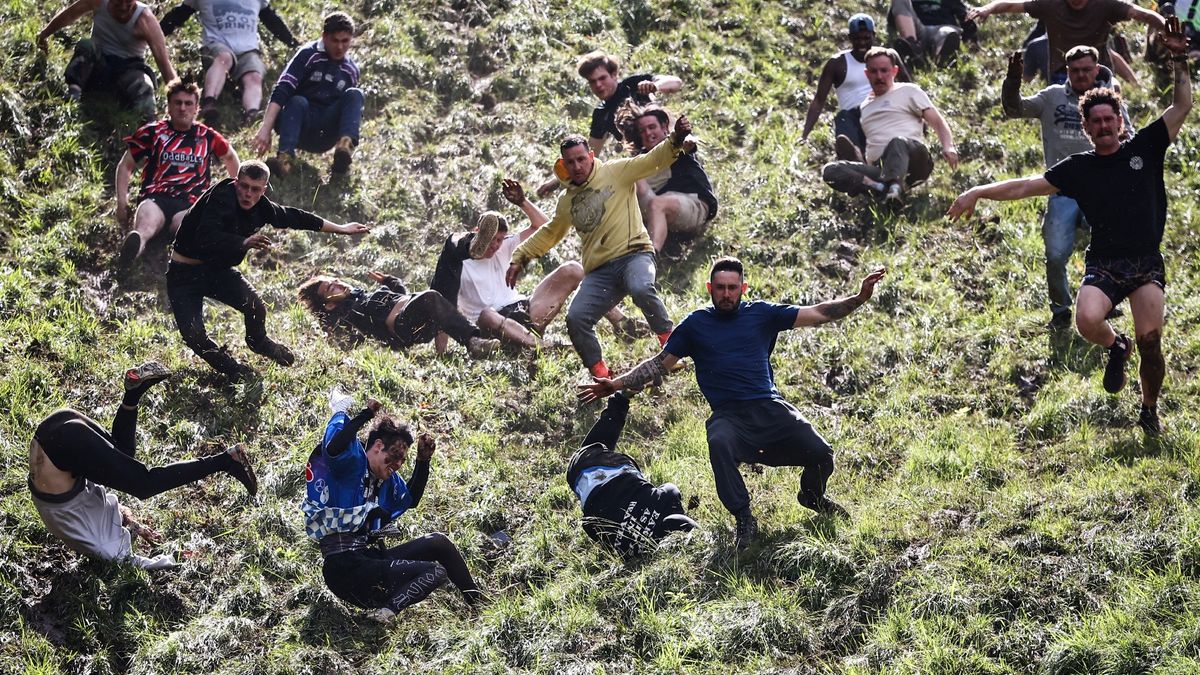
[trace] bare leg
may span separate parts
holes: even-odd
[[[134,230],[138,232],[141,238],[137,255],[134,259],[143,253],[146,243],[160,232],[165,222],[165,216],[162,210],[153,200],[147,199],[140,203],[135,213],[134,224]],[[178,216],[182,218],[182,213]]]
[[[1164,294],[1162,288],[1154,284],[1145,284],[1129,296],[1140,360],[1140,377],[1143,405],[1152,408],[1156,406],[1165,373],[1165,360],[1161,350],[1161,333],[1164,322]]]
[[[242,80],[242,106],[244,111],[257,110],[261,108],[263,95],[262,86],[262,74],[252,71],[243,75]]]
[[[227,75],[233,65],[232,56],[226,52],[220,52],[213,60],[212,64],[206,72],[203,93],[205,97],[219,98],[220,95],[226,82]]]
[[[535,329],[542,331],[561,310],[568,296],[578,287],[584,276],[583,266],[573,261],[561,265],[545,277],[534,290],[530,298],[530,313]]]
[[[438,332],[434,340],[435,350],[437,355],[440,356],[444,355],[448,346],[449,336],[443,332]]]
[[[1094,286],[1081,286],[1076,303],[1076,325],[1080,335],[1092,343],[1107,348],[1113,345],[1117,337],[1115,332],[1105,319],[1114,306],[1105,294]]]
[[[499,334],[504,340],[527,347],[536,347],[540,344],[537,338],[518,322],[504,317],[494,309],[486,308],[479,316],[476,322],[477,326],[481,329],[492,331]]]
[[[916,39],[916,33],[915,24],[911,16],[897,14],[893,16],[895,25],[897,31],[902,38],[909,39]]]
[[[669,230],[668,224],[679,215],[679,200],[670,194],[656,197],[650,202],[646,226],[656,252],[661,251]]]

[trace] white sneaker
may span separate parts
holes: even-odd
[[[367,618],[386,625],[392,622],[396,615],[393,611],[386,607],[384,608],[379,608],[368,613],[367,614]]]
[[[343,412],[349,414],[350,409],[354,406],[354,400],[353,396],[344,393],[340,390],[340,386],[336,385],[329,391],[328,398],[329,405],[332,413]]]

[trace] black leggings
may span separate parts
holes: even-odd
[[[393,332],[398,343],[403,347],[431,341],[439,331],[444,332],[457,342],[467,347],[471,338],[479,335],[479,330],[458,311],[456,306],[436,291],[424,291],[414,296],[396,318]]]
[[[327,557],[324,562],[323,573],[327,586],[340,599],[363,608],[385,607],[397,612],[426,598],[430,593],[449,579],[462,592],[468,604],[473,604],[479,599],[480,593],[460,552],[450,539],[439,533],[433,533],[386,550],[366,549],[343,552]]]
[[[144,499],[234,467],[237,461],[224,452],[210,457],[178,462],[151,469],[135,458],[135,434],[138,409],[119,406],[110,434],[91,418],[73,409],[62,409],[53,413],[40,423],[35,433],[35,439],[55,467],[104,486]]]

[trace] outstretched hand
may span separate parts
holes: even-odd
[[[513,179],[505,178],[502,183],[502,194],[506,200],[518,207],[522,206],[527,200],[521,183]]]
[[[271,134],[271,129],[263,125],[249,143],[252,151],[258,156],[262,156],[268,152],[271,148],[272,141]]]
[[[647,80],[637,84],[639,94],[645,96],[658,91],[658,85],[652,80]]]
[[[613,394],[617,391],[616,383],[612,378],[593,377],[594,382],[590,384],[583,384],[577,385],[577,399],[582,403],[587,403],[604,398]]]
[[[1008,77],[1015,77],[1019,78],[1023,76],[1024,68],[1024,54],[1023,50],[1015,50],[1010,56],[1008,62],[1008,69],[1007,73]]]
[[[256,233],[246,238],[243,242],[243,247],[248,250],[253,249],[268,250],[273,246],[273,242],[265,235],[258,233]]]
[[[372,271],[368,272],[367,277],[372,281],[377,283],[381,283],[389,276],[377,271]]]
[[[858,299],[864,303],[872,297],[874,289],[878,282],[882,280],[886,274],[886,267],[880,267],[868,274],[861,283]]]
[[[381,403],[377,400],[373,398],[368,398],[365,403],[365,407],[370,410],[373,414],[377,414],[382,411],[383,407]]]
[[[417,461],[429,461],[432,457],[436,449],[436,443],[433,437],[426,433],[422,433],[418,440],[417,447]]]
[[[359,235],[368,233],[370,231],[370,227],[361,223],[355,222],[352,222],[339,225],[335,225],[335,232],[345,235]]]
[[[1188,37],[1184,34],[1179,17],[1173,15],[1166,18],[1166,25],[1162,35],[1162,44],[1174,55],[1182,55],[1187,51],[1188,45]]]
[[[973,21],[980,25],[985,20],[990,13],[989,5],[985,5],[982,7],[969,9],[964,17],[964,21]]]
[[[948,209],[946,216],[952,220],[957,220],[962,217],[969,217],[973,215],[978,198],[971,190],[967,190],[958,196]]]
[[[511,288],[515,288],[517,282],[523,273],[525,268],[522,265],[513,261],[508,268],[505,275],[505,283]]]

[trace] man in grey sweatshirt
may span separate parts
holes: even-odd
[[[1001,101],[1005,115],[1010,118],[1031,118],[1041,120],[1045,167],[1050,168],[1070,155],[1091,150],[1092,146],[1082,128],[1078,100],[1088,90],[1098,87],[1112,88],[1112,74],[1107,67],[1100,65],[1098,51],[1093,47],[1082,45],[1068,50],[1066,54],[1068,78],[1067,83],[1050,85],[1029,98],[1021,96],[1023,53],[1017,50],[1010,58],[1008,72],[1003,82]],[[1075,200],[1059,193],[1049,197],[1041,229],[1045,245],[1046,271],[1052,317],[1047,327],[1057,330],[1070,328],[1073,301],[1065,267],[1074,249],[1076,228],[1087,224]],[[1122,109],[1126,129],[1132,128],[1127,109]]]

